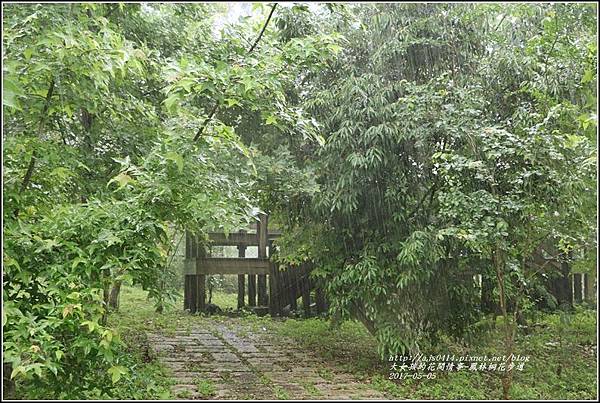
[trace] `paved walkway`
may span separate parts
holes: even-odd
[[[276,340],[264,333],[236,327],[235,333],[227,326],[217,323],[212,323],[208,328],[205,324],[192,326],[190,330],[178,331],[173,335],[147,334],[151,350],[165,366],[171,370],[174,383],[172,390],[174,397],[191,399],[385,399],[384,395],[358,382],[350,374],[344,373],[324,363],[311,353],[303,350],[295,343],[278,336]]]

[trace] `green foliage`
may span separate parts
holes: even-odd
[[[377,350],[377,341],[358,322],[345,321],[337,328],[331,328],[323,319],[291,320],[269,323],[269,329],[299,343],[317,354],[329,363],[338,365],[351,373],[367,386],[385,393],[391,398],[402,399],[500,399],[498,376],[488,371],[438,373],[435,379],[417,379],[389,380],[390,363],[380,359]],[[595,355],[592,348],[596,343],[596,315],[594,310],[577,309],[568,324],[561,322],[561,314],[541,314],[531,327],[527,334],[520,334],[517,343],[518,354],[531,356],[523,370],[515,373],[512,397],[518,399],[594,398],[596,393]],[[423,348],[423,354],[487,355],[503,355],[502,329],[498,327],[469,343],[443,338],[435,347]],[[318,372],[326,379],[327,369]],[[562,366],[562,375],[557,375],[558,366]],[[335,374],[330,374],[331,380],[335,381]]]
[[[215,385],[209,380],[203,379],[197,379],[195,382],[198,392],[202,397],[207,398],[208,398],[215,395],[216,391]]]
[[[275,258],[284,265],[314,262],[313,276],[325,282],[332,313],[358,319],[375,338],[379,355],[426,349],[448,337],[474,336],[481,317],[479,275],[490,278],[491,264],[500,262],[504,295],[531,311],[534,302],[520,299],[521,294],[549,296],[528,260],[544,244],[550,244],[581,273],[595,268],[597,84],[596,5],[587,4],[368,4],[280,7],[255,47],[251,41],[263,28],[270,7],[257,6],[255,14],[229,23],[224,16],[228,6],[214,4],[84,4],[11,4],[3,8],[4,222],[4,356],[13,367],[11,377],[33,397],[92,398],[163,396],[163,384],[145,382],[129,368],[136,359],[124,350],[118,334],[106,325],[106,294],[114,280],[143,287],[160,308],[178,298],[174,270],[167,258],[174,244],[173,235],[188,230],[199,236],[218,228],[230,232],[253,221],[261,209],[285,230]],[[516,393],[531,396],[517,385]],[[169,320],[158,314],[160,325]]]
[[[303,192],[300,203],[272,204],[280,213],[287,232],[295,235],[281,240],[280,261],[291,263],[312,259],[317,265],[315,276],[325,278],[332,311],[361,320],[380,341],[380,353],[418,350],[444,333],[462,337],[480,317],[477,274],[489,275],[492,252],[499,246],[508,263],[506,292],[513,297],[538,273],[526,273],[523,264],[543,241],[561,243],[563,252],[596,248],[592,229],[596,214],[594,180],[596,147],[593,133],[596,121],[590,106],[596,106],[593,67],[596,59],[594,7],[571,5],[516,5],[512,6],[439,4],[351,6],[348,13],[320,16],[343,34],[343,56],[309,78],[309,89],[298,99],[317,122],[326,141],[322,147],[295,151],[296,166],[315,172],[317,187]],[[323,28],[306,17],[299,32],[286,32],[290,36],[313,34]]]
[[[67,378],[74,386],[78,381],[85,382],[89,379],[79,377],[79,373],[92,364],[107,364],[115,384],[123,374],[122,366],[114,365],[120,358],[114,354],[119,342],[118,336],[100,323],[106,313],[103,301],[103,291],[113,279],[125,280],[130,279],[152,289],[160,276],[159,265],[165,256],[158,246],[159,242],[163,242],[166,234],[163,226],[151,220],[143,210],[131,211],[127,202],[111,203],[110,208],[96,200],[83,204],[60,206],[36,222],[27,223],[22,221],[5,223],[4,274],[5,305],[7,319],[4,325],[5,342],[4,347],[5,361],[13,364],[13,377],[33,378],[62,389],[60,379]]]
[[[309,121],[285,103],[284,86],[292,85],[294,64],[316,67],[335,53],[335,36],[317,36],[292,42],[286,47],[262,46],[249,55],[242,38],[257,31],[249,22],[217,34],[210,19],[219,17],[218,8],[206,5],[143,5],[90,3],[58,5],[14,4],[3,9],[3,82],[5,165],[3,202],[7,214],[4,225],[4,357],[13,367],[12,378],[35,395],[76,398],[117,396],[129,387],[130,396],[147,396],[135,390],[137,382],[129,371],[118,335],[106,326],[106,300],[112,281],[143,286],[160,309],[177,295],[175,272],[166,260],[173,241],[170,234],[189,230],[198,235],[218,227],[228,232],[250,222],[256,214],[256,150],[244,144],[236,132],[241,115],[254,115],[254,122],[281,132],[297,125],[306,136],[315,134]],[[147,392],[153,396],[162,392],[154,389]],[[267,34],[264,44],[273,45]]]

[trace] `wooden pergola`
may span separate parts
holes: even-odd
[[[184,307],[192,313],[206,311],[206,276],[215,274],[238,275],[238,310],[245,306],[246,278],[247,276],[248,306],[267,309],[274,316],[280,316],[287,305],[296,310],[296,299],[301,295],[306,315],[310,313],[310,292],[313,287],[309,277],[310,265],[304,264],[289,270],[280,270],[277,264],[271,261],[269,255],[273,250],[272,242],[280,236],[281,232],[268,230],[268,215],[261,214],[254,233],[252,228],[228,234],[214,232],[207,234],[213,246],[236,246],[238,250],[238,258],[221,258],[208,256],[204,247],[200,245],[192,234],[186,233]],[[317,312],[324,312],[327,308],[322,288],[316,287]],[[258,246],[258,257],[254,258],[245,257],[248,246]]]

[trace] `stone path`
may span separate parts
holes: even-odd
[[[303,350],[293,342],[279,337],[275,340],[266,334],[245,329],[241,330],[236,326],[236,333],[223,324],[215,323],[208,325],[204,324],[192,326],[189,330],[178,330],[174,336],[152,333],[147,335],[151,350],[162,363],[170,370],[174,383],[172,390],[174,397],[186,399],[343,399],[384,399],[384,395],[356,381],[354,377],[322,362],[315,355]]]

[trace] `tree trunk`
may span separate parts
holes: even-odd
[[[15,389],[15,383],[13,379],[11,379],[11,374],[13,369],[12,367],[12,363],[3,362],[3,397],[6,399],[14,399]]]
[[[122,281],[118,280],[113,283],[109,298],[109,306],[112,310],[117,311],[118,311],[119,307],[120,294],[120,290],[122,283]]]
[[[482,274],[481,299],[481,311],[485,314],[489,314],[498,312],[499,308],[493,294],[494,288],[494,280],[486,274]]]
[[[351,307],[353,316],[357,319],[364,325],[371,335],[376,336],[376,332],[377,330],[375,326],[374,322],[369,319],[368,318],[365,313],[361,306],[357,303],[353,302]]]
[[[516,328],[515,320],[511,321],[508,313],[506,289],[506,266],[501,249],[497,248],[493,253],[492,251],[492,262],[496,273],[497,283],[499,294],[499,305],[504,321],[504,345],[506,357],[510,357],[513,352],[514,344],[514,339]],[[507,371],[502,374],[502,387],[503,399],[506,400],[510,399],[510,391],[512,383],[512,371]]]
[[[108,320],[109,303],[110,291],[110,282],[104,282],[103,292],[103,296],[104,312],[101,319],[101,323],[104,327],[107,324]]]

